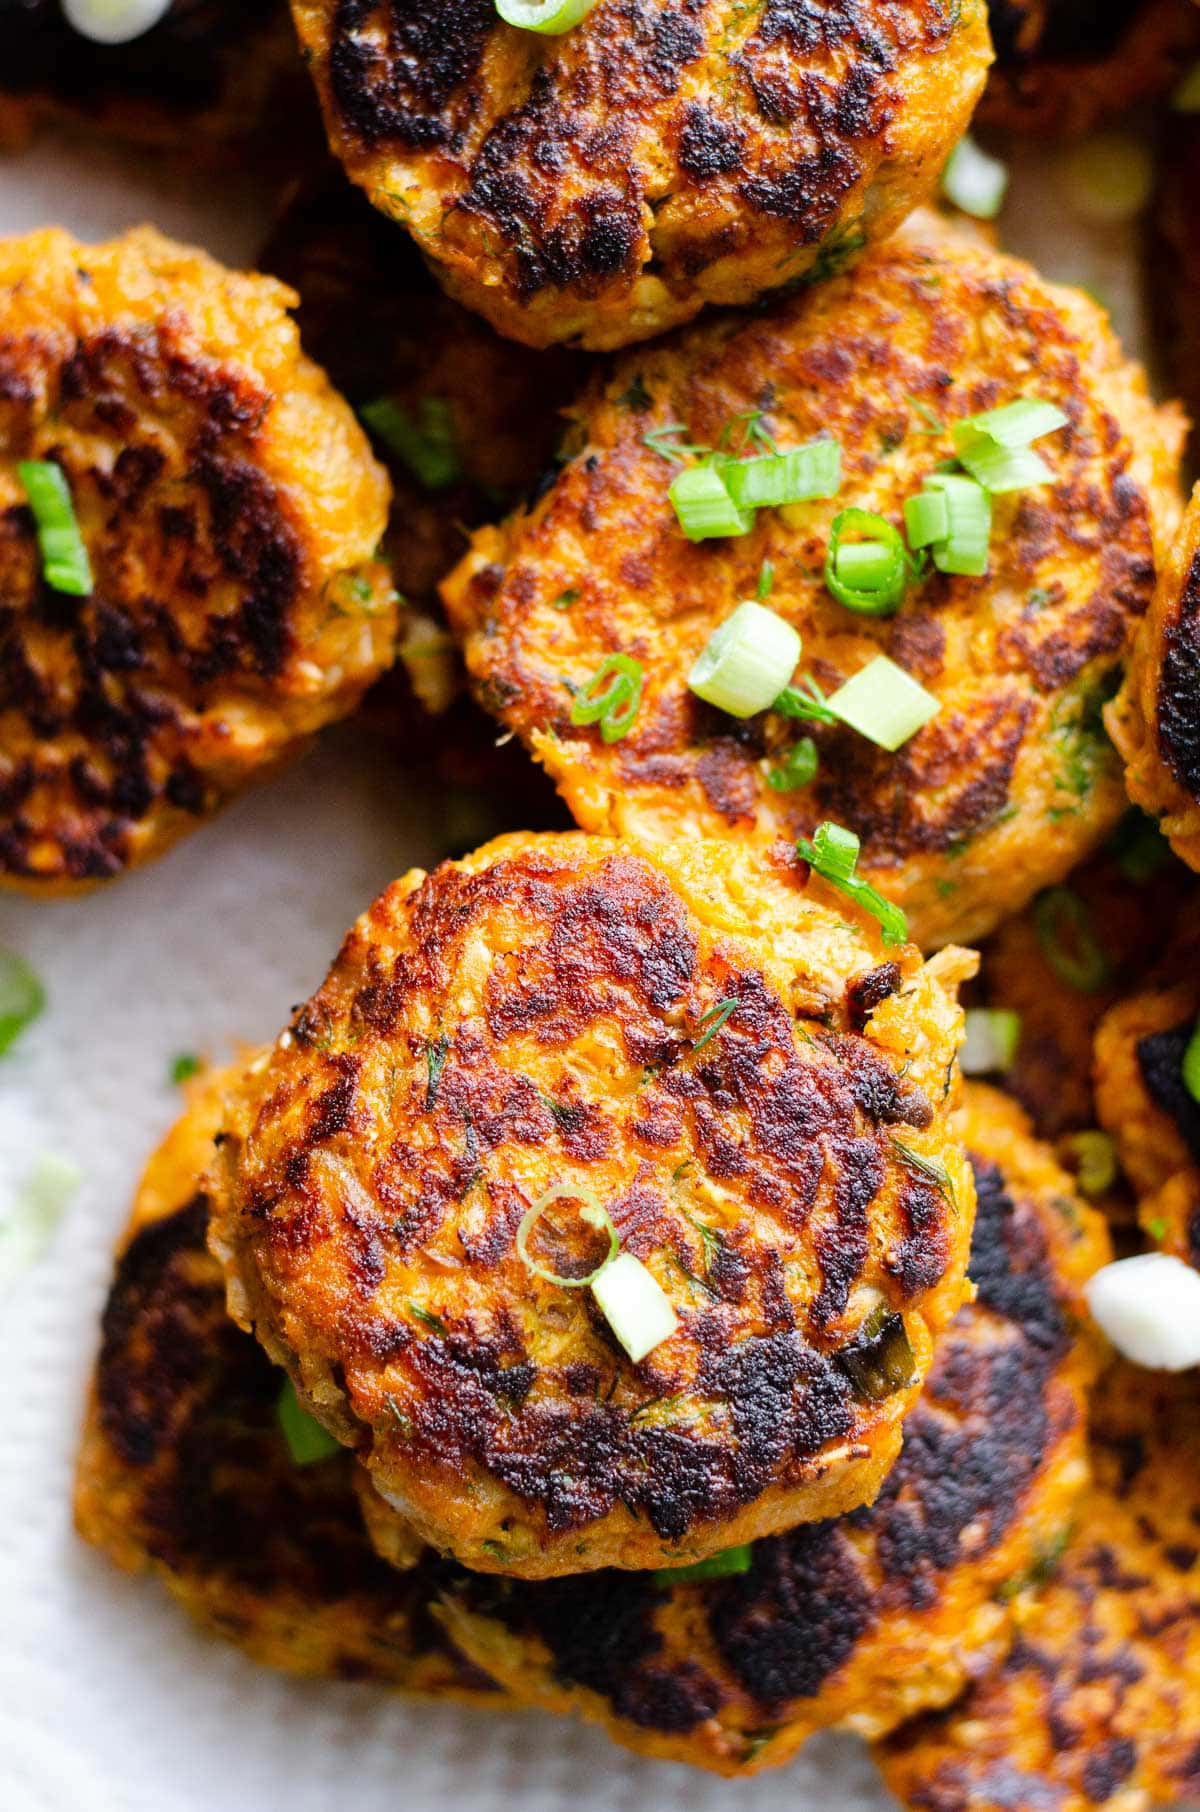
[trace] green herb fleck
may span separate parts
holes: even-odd
[[[172,1085],[179,1086],[196,1076],[202,1068],[202,1061],[196,1053],[185,1052],[176,1055],[171,1061],[169,1067],[169,1078]]]
[[[736,998],[729,998],[721,1001],[706,1013],[698,1023],[698,1030],[703,1034],[692,1043],[691,1050],[693,1055],[699,1052],[713,1038],[719,1033],[740,1004]]]
[[[563,590],[552,602],[551,606],[554,610],[562,612],[569,611],[582,595],[578,588],[571,587]]]
[[[891,1134],[888,1141],[906,1166],[934,1184],[947,1201],[953,1206],[955,1202],[953,1183],[947,1168],[942,1161],[915,1151]]]
[[[444,1337],[448,1336],[448,1328],[441,1318],[418,1303],[410,1299],[407,1305],[410,1311],[417,1320],[440,1336]]]
[[[450,1043],[449,1035],[441,1034],[426,1045],[427,1083],[425,1105],[427,1111],[431,1111],[435,1103],[439,1085]]]

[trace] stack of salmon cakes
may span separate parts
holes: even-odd
[[[52,229],[0,243],[0,884],[38,898],[117,885],[346,716],[385,732],[402,780],[447,799],[447,856],[401,874],[354,921],[307,1000],[279,1003],[278,1036],[189,1081],[183,1116],[148,1162],[116,1253],[74,1487],[78,1531],[125,1571],[150,1571],[199,1623],[268,1666],[437,1698],[582,1716],[633,1752],[734,1776],[784,1764],[821,1730],[871,1741],[887,1784],[915,1812],[1138,1812],[1200,1791],[1200,1006],[1194,916],[1200,855],[1200,493],[1185,505],[1183,407],[1157,395],[1094,296],[1047,278],[938,195],[977,107],[987,129],[1066,137],[1162,96],[1200,52],[1200,10],[1183,0],[1100,10],[933,0],[291,0],[333,159],[297,158],[256,275],[140,228],[97,246]],[[225,9],[211,8],[204,117],[227,142],[278,118],[282,14],[247,17],[237,69]],[[23,122],[69,105],[42,63],[0,83]],[[176,3],[131,38],[144,55],[198,21]],[[109,44],[102,119],[120,125],[120,45]],[[99,30],[84,0],[54,30]]]

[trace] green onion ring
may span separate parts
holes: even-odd
[[[496,9],[500,17],[511,26],[545,35],[561,35],[576,25],[591,11],[597,0],[495,0]]]
[[[643,684],[643,669],[641,663],[631,656],[615,653],[607,657],[598,670],[576,694],[570,715],[570,722],[577,727],[599,723],[602,739],[607,743],[613,743],[628,733],[640,706]]]
[[[909,561],[903,538],[894,525],[875,513],[857,509],[849,509],[838,513],[831,526],[824,572],[826,587],[837,601],[859,614],[882,616],[893,614],[903,600],[909,576]],[[889,559],[884,582],[867,590],[846,584],[838,575],[838,556],[844,537],[849,533],[868,541],[880,543],[887,551]]]
[[[1042,952],[1048,964],[1057,977],[1078,992],[1095,993],[1105,984],[1109,973],[1108,961],[1093,929],[1088,907],[1078,895],[1064,885],[1044,891],[1034,903],[1034,923]]]
[[[516,1239],[516,1250],[522,1261],[533,1274],[550,1283],[569,1288],[589,1288],[614,1259],[619,1249],[619,1239],[610,1216],[595,1194],[584,1186],[563,1183],[548,1188],[527,1210],[518,1227]],[[534,1229],[547,1209],[555,1202],[563,1199],[581,1201],[580,1216],[587,1224],[608,1233],[609,1249],[603,1261],[593,1271],[581,1277],[568,1277],[543,1267],[529,1252],[528,1243]]]

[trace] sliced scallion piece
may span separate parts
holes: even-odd
[[[0,949],[0,1056],[7,1052],[24,1029],[39,1017],[45,1008],[46,994],[40,979],[24,958],[14,951]]]
[[[983,440],[962,449],[960,461],[968,473],[992,495],[1042,486],[1053,481],[1053,473],[1036,452],[1030,447],[1011,448]]]
[[[1113,1187],[1117,1179],[1118,1169],[1115,1143],[1109,1135],[1097,1129],[1085,1129],[1069,1135],[1064,1142],[1066,1153],[1074,1162],[1075,1179],[1080,1190],[1091,1199],[1102,1196]]]
[[[276,1406],[277,1420],[294,1465],[305,1466],[322,1461],[341,1451],[340,1443],[301,1406],[290,1377],[285,1379]]]
[[[956,422],[952,431],[956,448],[960,454],[982,437],[998,445],[1013,448],[1026,447],[1035,440],[1068,425],[1068,416],[1055,405],[1038,398],[1018,398],[1013,402]]]
[[[812,782],[818,772],[819,758],[816,746],[811,737],[801,737],[789,750],[782,760],[768,769],[766,776],[768,784],[775,791],[784,793],[793,791]]]
[[[8,1212],[0,1220],[0,1284],[8,1282],[37,1262],[49,1246],[82,1180],[82,1173],[72,1160],[47,1152],[39,1157]]]
[[[1193,1100],[1200,1102],[1200,1020],[1193,1030],[1182,1059],[1181,1070],[1182,1079],[1187,1090]]]
[[[495,0],[496,9],[502,19],[512,26],[546,35],[561,35],[582,21],[596,4],[598,0]]]
[[[363,404],[357,413],[378,441],[393,454],[425,489],[434,492],[446,489],[462,477],[462,468],[456,446],[453,415],[448,399],[436,396],[426,396],[421,400],[417,419],[394,398],[385,397]]]
[[[925,490],[905,503],[905,516],[910,545],[916,548],[930,546],[935,566],[942,572],[981,577],[988,569],[992,508],[988,494],[975,479],[962,473],[942,472],[930,474],[924,481]]]
[[[735,717],[746,718],[770,707],[789,682],[801,653],[801,638],[795,629],[774,611],[754,601],[745,601],[713,632],[688,675],[688,688],[707,702]]]
[[[1009,178],[1007,165],[983,151],[968,132],[956,145],[943,171],[941,182],[942,193],[951,204],[975,218],[989,220],[996,218],[1000,211],[1007,191]]]
[[[882,748],[892,752],[898,749],[940,711],[940,702],[905,671],[886,656],[880,654],[828,698],[828,707],[839,720]]]
[[[853,1345],[840,1351],[837,1362],[850,1379],[860,1397],[872,1401],[881,1401],[912,1384],[915,1373],[914,1356],[902,1316],[882,1302],[866,1319]]]
[[[670,487],[669,496],[680,525],[688,539],[694,542],[708,538],[736,537],[747,533],[753,525],[753,511],[740,509],[731,496],[724,479],[724,469],[732,461],[707,460],[679,471]]]
[[[712,1580],[745,1574],[751,1568],[753,1556],[752,1545],[745,1544],[718,1552],[701,1561],[676,1568],[655,1569],[653,1577],[656,1585],[666,1589],[682,1584]]]
[[[624,737],[632,726],[640,705],[643,683],[642,664],[631,656],[615,653],[608,656],[600,668],[575,695],[569,719],[576,728],[598,723],[604,743],[611,744]]]
[[[527,1210],[518,1227],[515,1247],[522,1261],[534,1275],[550,1283],[569,1288],[593,1287],[604,1272],[617,1262],[619,1243],[611,1218],[595,1194],[583,1186],[565,1183],[549,1187]],[[529,1242],[537,1226],[549,1208],[559,1201],[579,1202],[578,1217],[588,1226],[607,1235],[608,1251],[602,1262],[584,1275],[577,1277],[567,1276],[543,1266],[529,1251]]]
[[[985,1075],[1005,1072],[1010,1069],[1015,1058],[1021,1030],[1020,1014],[1010,1009],[994,1009],[979,1008],[967,1010],[965,1017],[965,1039],[960,1052],[960,1067],[965,1075]]]
[[[616,1338],[634,1364],[640,1363],[650,1352],[672,1336],[678,1325],[677,1317],[668,1297],[646,1266],[634,1254],[623,1252],[603,1267],[591,1283],[592,1293]]]
[[[83,541],[66,477],[58,465],[45,461],[20,461],[17,470],[34,516],[45,581],[51,588],[67,595],[88,596],[93,591],[93,580],[87,551]]]
[[[906,531],[910,547],[917,549],[947,540],[950,533],[950,515],[946,494],[940,490],[926,490],[906,500],[904,507]]]
[[[1034,923],[1043,955],[1058,978],[1079,992],[1089,993],[1098,991],[1108,979],[1109,965],[1092,925],[1090,913],[1084,901],[1068,887],[1057,886],[1040,893],[1034,904]]]
[[[106,45],[124,44],[142,36],[158,24],[171,7],[171,0],[62,0],[63,13],[72,28],[93,42]]]
[[[798,838],[796,847],[799,854],[815,871],[877,920],[880,925],[884,943],[895,946],[907,940],[907,923],[905,913],[854,873],[861,843],[855,834],[827,820],[817,827],[812,839]]]
[[[1084,1289],[1093,1318],[1121,1354],[1142,1367],[1170,1371],[1185,1371],[1200,1364],[1200,1274],[1177,1257],[1157,1252],[1118,1260],[1093,1273]]]
[[[742,508],[773,507],[837,495],[841,480],[841,448],[833,439],[819,439],[803,446],[746,460],[737,459],[721,468],[723,481],[736,506]]]
[[[909,575],[908,554],[899,531],[882,516],[858,509],[848,509],[835,516],[831,529],[824,572],[827,589],[840,603],[860,614],[883,616],[893,614],[903,599]],[[866,541],[868,554],[858,551],[858,544]]]

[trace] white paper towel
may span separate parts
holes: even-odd
[[[832,1737],[812,1744],[789,1769],[746,1783],[723,1783],[673,1765],[639,1762],[568,1721],[413,1705],[364,1688],[299,1684],[274,1677],[196,1633],[151,1583],[124,1579],[73,1539],[68,1512],[74,1445],[114,1245],[143,1159],[180,1107],[166,1074],[173,1054],[196,1050],[219,1062],[239,1043],[271,1038],[320,978],[347,925],[377,891],[406,867],[439,854],[438,802],[419,776],[402,785],[382,753],[350,727],[156,865],[84,900],[31,904],[0,899],[0,943],[26,955],[49,987],[49,1009],[0,1068],[0,1210],[41,1150],[61,1151],[79,1162],[86,1184],[47,1258],[0,1303],[0,1375],[6,1380],[0,1428],[0,1812],[419,1812],[558,1812],[569,1805],[583,1812],[712,1812],[735,1804],[749,1812],[880,1812],[889,1804],[861,1747]],[[0,233],[56,220],[93,239],[145,218],[234,262],[253,259],[267,208],[251,178],[212,195],[147,158],[46,140],[25,155],[0,160]],[[1109,239],[1097,268],[1059,226],[1048,242],[1071,262],[1064,273],[1093,280],[1129,326],[1137,320],[1127,248]],[[1037,233],[1044,212],[1034,183],[1011,213],[1014,241]]]

